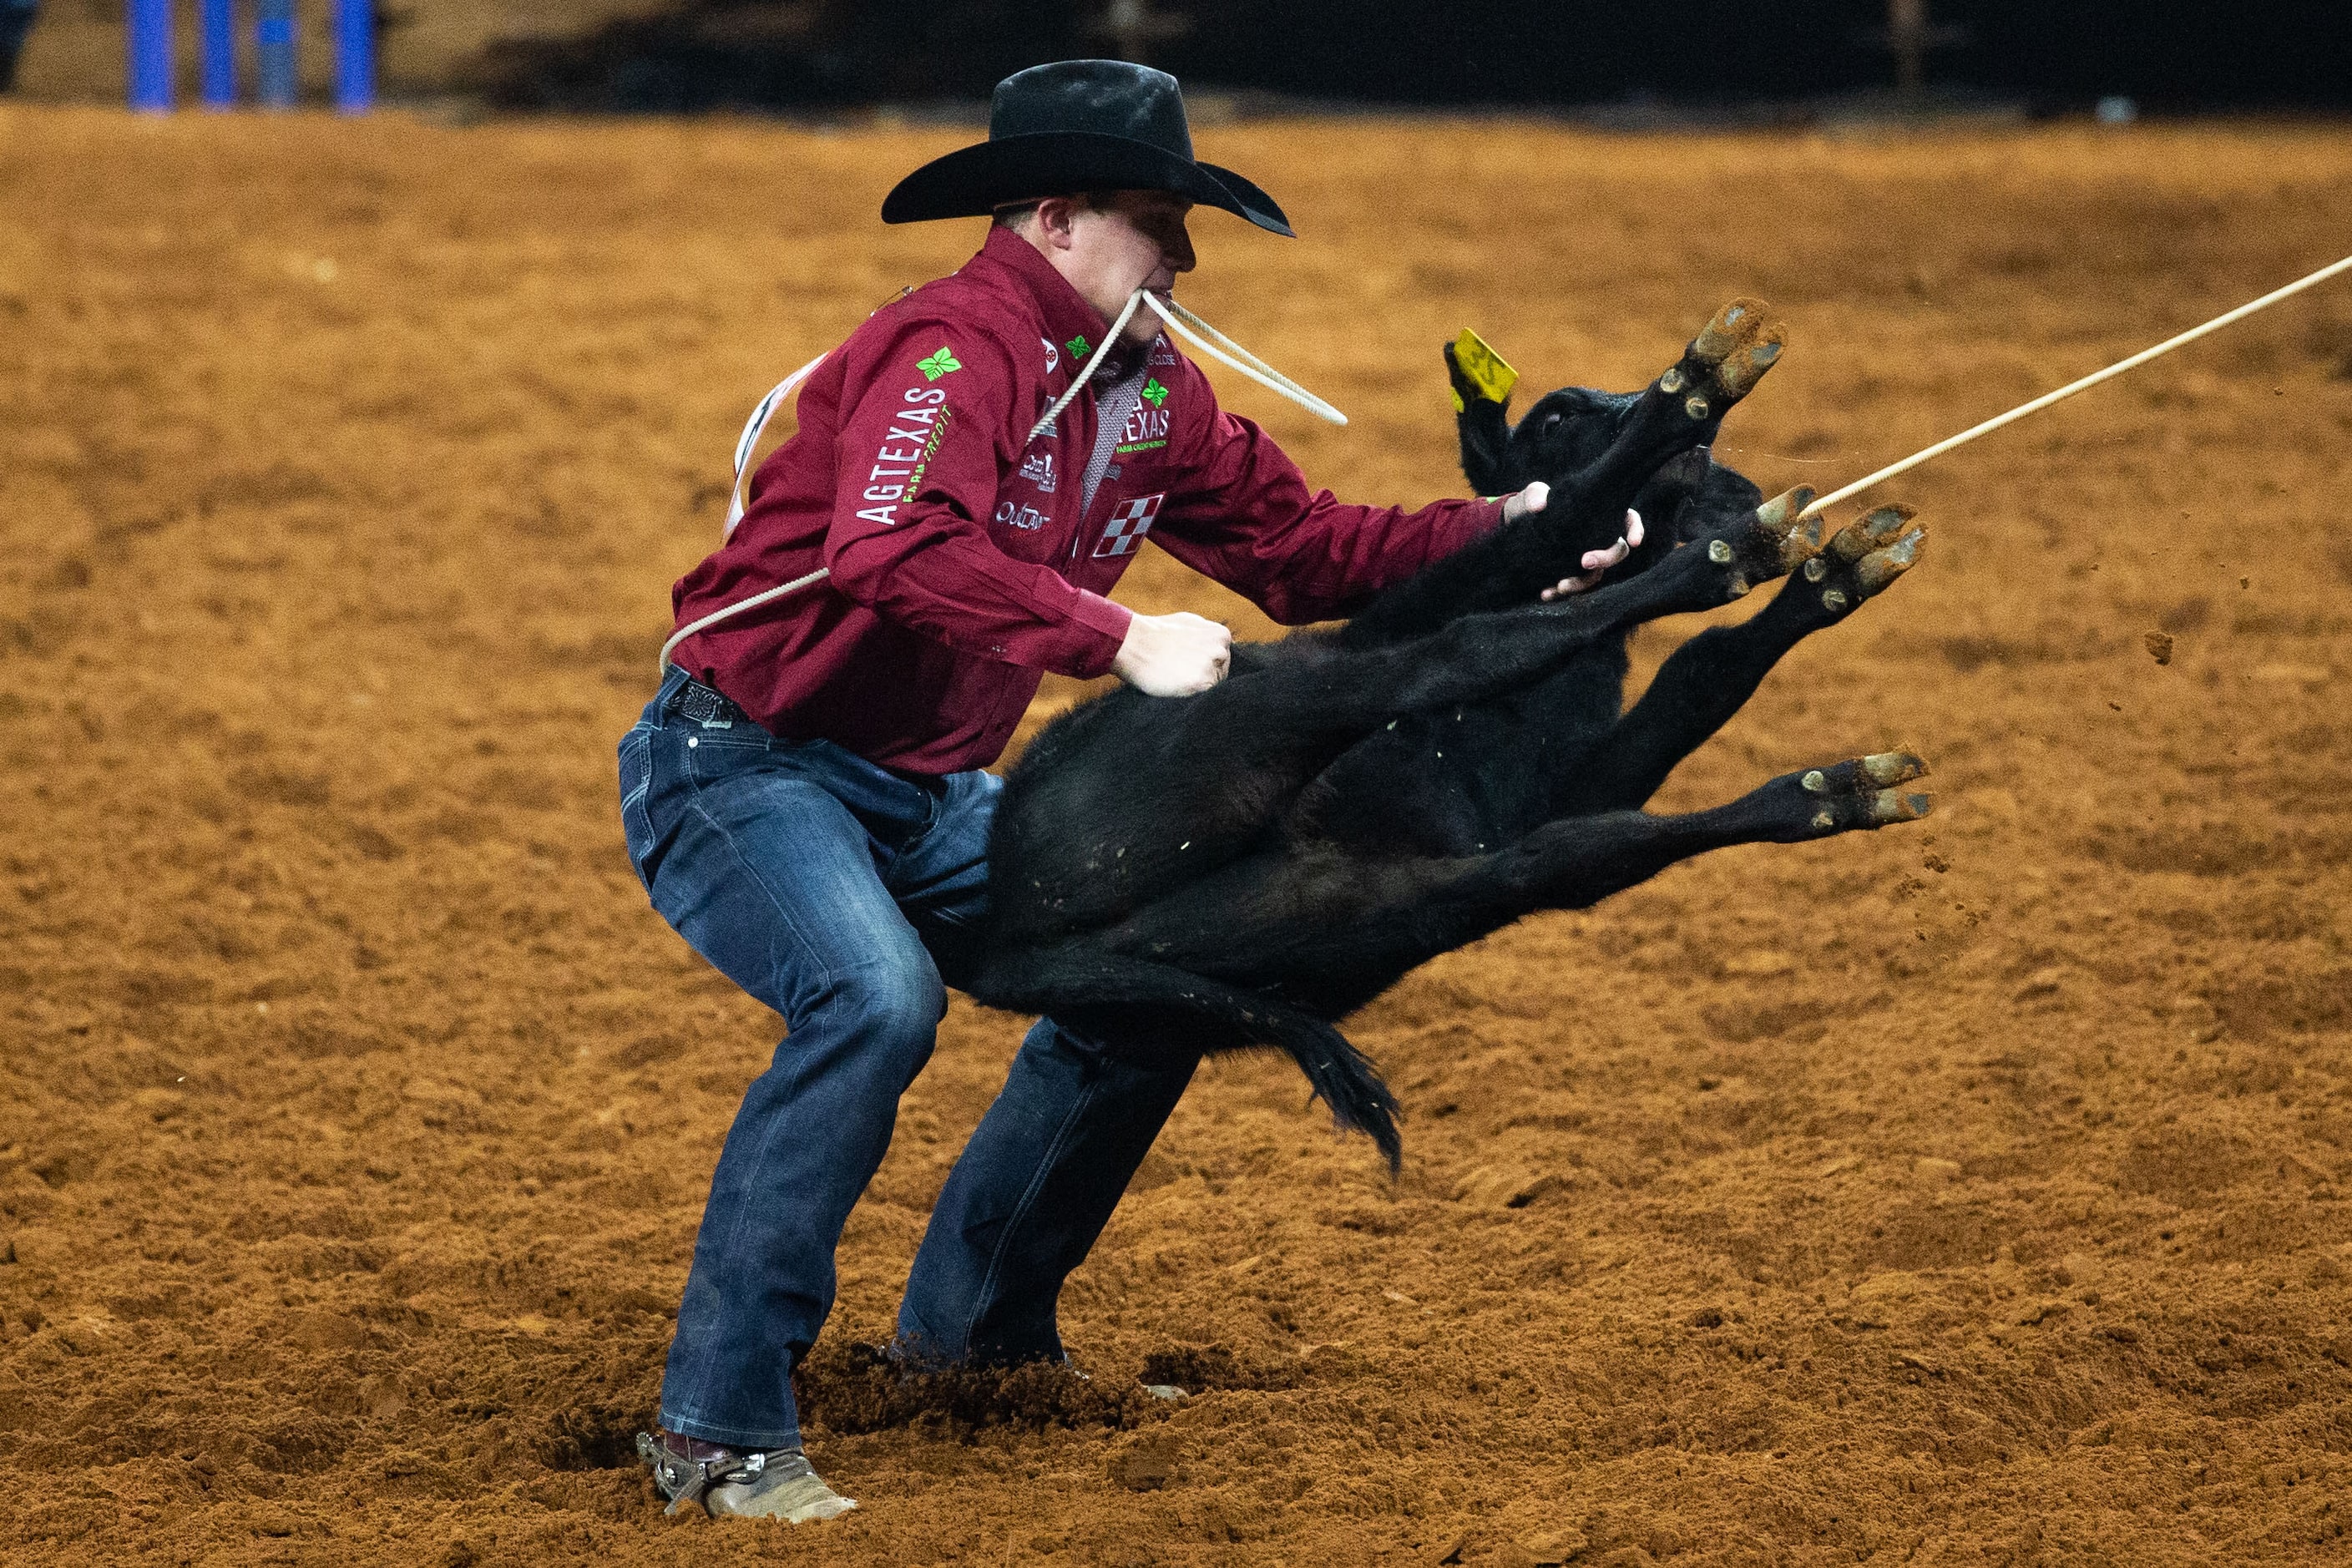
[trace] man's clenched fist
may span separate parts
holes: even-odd
[[[1118,678],[1150,696],[1183,697],[1204,691],[1225,678],[1230,662],[1231,633],[1225,626],[1188,612],[1155,616],[1135,616],[1111,668]]]

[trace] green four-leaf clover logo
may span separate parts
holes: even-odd
[[[929,382],[935,382],[946,374],[961,369],[961,362],[955,358],[950,348],[944,344],[933,354],[918,362],[917,366]]]
[[[1089,353],[1092,346],[1086,336],[1082,332],[1069,340],[1066,345],[1074,355],[1082,357]]]
[[[1162,405],[1169,395],[1169,389],[1154,378],[1149,379],[1140,395],[1156,407]]]

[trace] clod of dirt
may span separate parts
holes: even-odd
[[[1097,1382],[1066,1365],[1034,1363],[1013,1367],[961,1367],[931,1372],[908,1368],[871,1344],[822,1342],[794,1373],[795,1394],[803,1407],[835,1433],[866,1433],[909,1426],[943,1426],[961,1436],[990,1427],[1042,1428],[1097,1426],[1121,1428],[1140,1425],[1145,1409],[1158,1404],[1138,1384],[1111,1380]]]
[[[1722,967],[1725,975],[1759,979],[1780,978],[1794,973],[1795,963],[1789,955],[1777,950],[1758,948],[1738,953],[1725,962]]]
[[[2052,996],[2061,990],[2064,978],[2064,970],[2055,965],[2042,967],[2032,972],[2012,994],[2012,1000],[2021,1002]]]
[[[1222,1343],[1181,1343],[1161,1346],[1145,1355],[1139,1379],[1146,1385],[1169,1385],[1196,1393],[1215,1390],[1273,1391],[1295,1387],[1300,1380],[1300,1369],[1293,1363],[1263,1356],[1243,1356]]]
[[[2158,630],[2149,630],[2143,634],[2143,645],[2158,666],[2168,666],[2171,661],[2175,641],[2170,634]]]
[[[1178,1456],[1172,1444],[1146,1441],[1117,1458],[1113,1466],[1115,1478],[1120,1485],[1132,1491],[1149,1491],[1163,1489],[1177,1478]]]

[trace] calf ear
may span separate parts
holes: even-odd
[[[1733,468],[1715,462],[1709,457],[1704,476],[1694,494],[1710,507],[1735,515],[1753,511],[1765,499],[1760,488]]]
[[[1691,449],[1662,466],[1636,498],[1634,505],[1648,524],[1648,539],[1638,555],[1647,560],[1696,536],[1718,531],[1753,511],[1764,500],[1761,489],[1734,469],[1714,463],[1706,447]]]
[[[1457,429],[1464,473],[1474,494],[1498,494],[1513,488],[1504,461],[1511,431],[1507,415],[1507,401],[1496,403],[1464,372],[1457,360],[1454,344],[1450,341],[1443,346],[1450,381],[1458,405]]]

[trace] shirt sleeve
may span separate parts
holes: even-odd
[[[1501,522],[1500,500],[1443,500],[1412,510],[1341,503],[1328,490],[1310,492],[1298,468],[1257,424],[1216,407],[1206,377],[1192,368],[1186,392],[1208,406],[1209,417],[1191,426],[1197,433],[1178,461],[1181,489],[1172,489],[1151,538],[1177,559],[1251,599],[1279,624],[1295,625],[1352,615],[1370,597],[1490,531]]]
[[[1072,676],[1090,677],[1108,672],[1129,627],[1129,610],[1076,587],[1045,566],[1014,560],[996,548],[985,528],[1013,454],[1010,427],[1020,383],[1009,353],[992,334],[919,318],[877,339],[877,348],[851,367],[844,386],[862,388],[844,408],[835,446],[835,500],[823,551],[834,589],[881,616],[966,654]]]

